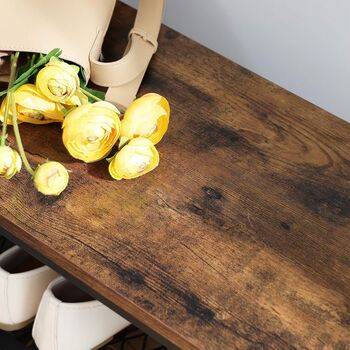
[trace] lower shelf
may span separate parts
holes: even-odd
[[[121,332],[115,335],[113,339],[106,345],[100,350],[166,350],[167,348],[161,345],[140,330],[133,326],[130,326]],[[9,333],[0,331],[0,350],[39,350],[35,345],[31,335],[32,324],[22,330]]]
[[[143,332],[134,326],[130,326],[122,331],[115,335],[111,341],[99,350],[166,350],[167,348],[159,343]],[[5,332],[0,330],[0,350],[41,350],[36,347],[31,335],[32,331],[32,323],[25,328],[21,330],[13,332]],[[14,244],[0,235],[0,253],[10,248]],[[72,350],[76,349],[68,349]]]

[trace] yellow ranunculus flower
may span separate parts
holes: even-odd
[[[116,154],[112,159],[109,165],[109,171],[111,176],[116,180],[137,178],[155,169],[159,163],[159,155],[157,150],[149,139],[141,137],[133,139],[118,152]]]
[[[50,100],[56,102],[69,105],[81,105],[83,96],[80,92],[79,87],[79,79],[77,71],[70,65],[60,60],[52,60],[43,68],[39,72],[36,79],[36,86],[39,91]]]
[[[64,113],[60,104],[51,101],[37,91],[35,85],[31,84],[25,84],[20,87],[14,92],[13,96],[15,100],[18,120],[22,122],[26,122],[34,124],[46,124],[54,122],[62,122],[64,118]],[[10,120],[12,124],[12,106],[10,104],[9,112]],[[1,109],[1,111],[5,111],[6,98]],[[2,112],[0,116],[4,116]]]
[[[22,164],[21,158],[17,152],[11,148],[7,146],[0,146],[0,177],[6,178],[7,179],[11,179],[15,174],[21,170]]]
[[[67,169],[60,163],[53,161],[51,161],[38,166],[34,174],[34,184],[37,190],[41,193],[45,195],[53,195],[58,196],[64,191],[68,184],[69,180],[69,175]]]
[[[129,140],[139,136],[147,138],[153,142],[153,144],[157,144],[162,139],[168,128],[170,113],[170,109],[168,101],[163,97],[154,93],[149,93],[137,99],[128,107],[122,120],[121,137]]]
[[[2,102],[1,104],[0,111],[0,121],[3,122],[4,120],[6,105],[7,97],[5,97]],[[11,102],[9,106],[9,111],[7,121],[8,125],[13,125],[12,114],[11,110],[12,112]],[[22,123],[22,121],[20,120],[18,120],[18,124]]]
[[[121,124],[118,113],[118,109],[110,103],[106,102],[97,102],[93,104],[89,103],[75,109],[67,115],[63,123],[63,142],[66,148],[72,157],[79,159],[87,163],[98,161],[106,157],[109,153],[119,138]]]

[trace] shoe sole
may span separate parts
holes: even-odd
[[[105,341],[101,344],[93,348],[92,350],[97,350],[108,344],[113,338],[114,337],[110,337],[109,339]]]
[[[4,331],[9,332],[16,331],[24,328],[29,325],[29,324],[33,322],[34,318],[31,319],[24,322],[12,325],[4,324],[0,323],[0,329]]]

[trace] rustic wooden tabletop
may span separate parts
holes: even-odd
[[[350,349],[350,125],[166,27],[162,27],[158,51],[145,78],[140,94],[153,91],[165,95],[171,103],[172,111],[170,130],[160,146],[161,162],[157,170],[137,180],[117,182],[110,179],[105,162],[87,165],[70,158],[62,145],[60,125],[39,126],[21,125],[25,146],[33,165],[48,159],[62,161],[72,173],[69,189],[59,198],[47,198],[34,191],[31,180],[24,171],[11,181],[0,181],[0,226],[7,231],[6,235],[46,261],[142,328],[152,332],[168,344],[184,349]],[[125,44],[121,39],[131,26],[134,11],[120,4],[104,48],[107,57],[114,58]]]

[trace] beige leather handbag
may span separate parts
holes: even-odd
[[[91,79],[96,84],[109,88],[106,95],[106,100],[114,103],[121,108],[127,107],[135,97],[151,58],[157,49],[157,41],[163,12],[164,0],[139,0],[139,6],[134,27],[130,32],[128,45],[123,58],[119,61],[108,63],[101,62],[101,47],[117,0],[62,0],[58,1],[50,0],[0,0],[0,7],[3,15],[0,22],[0,73],[4,79],[7,69],[4,58],[10,51],[15,51],[47,53],[56,47],[63,49],[62,58],[73,62],[83,67],[87,81]]]

